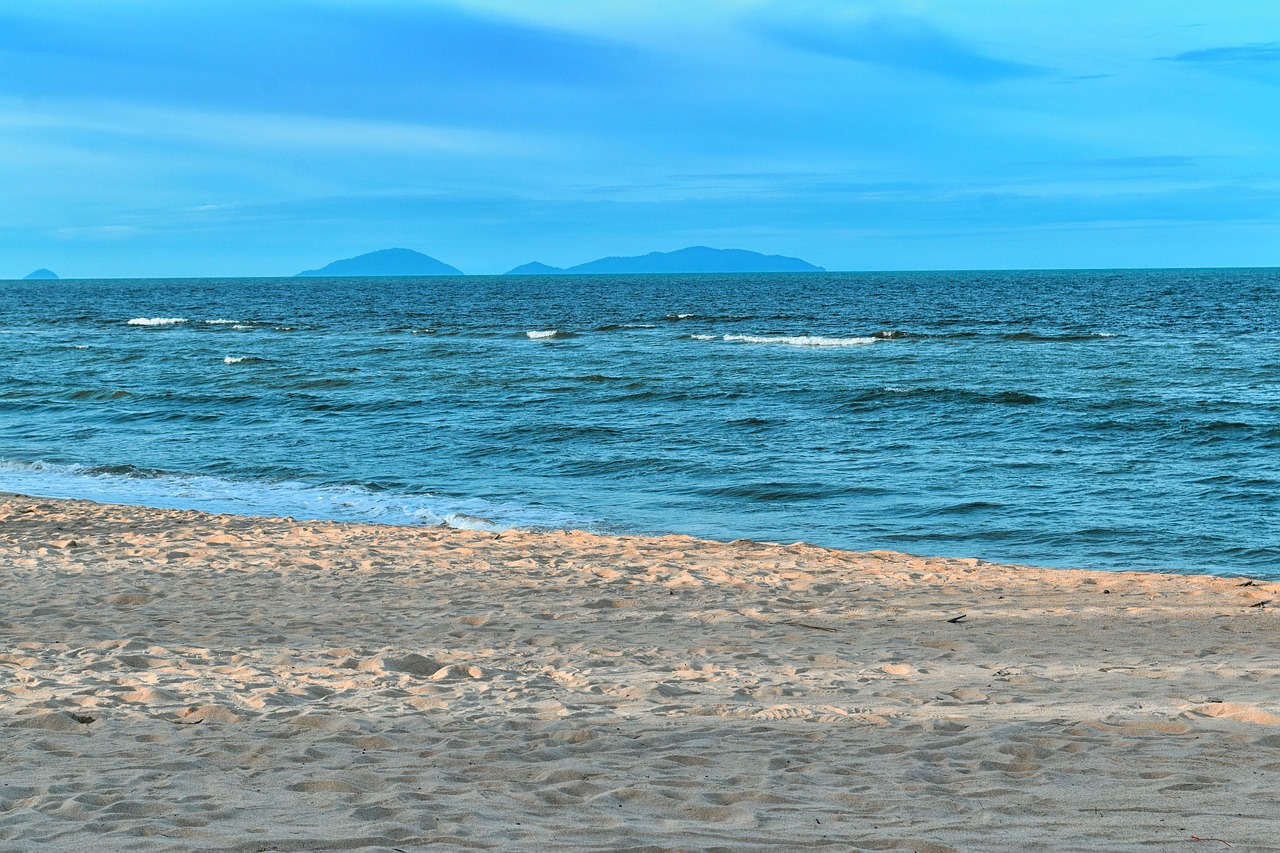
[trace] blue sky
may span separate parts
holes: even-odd
[[[374,249],[409,246],[472,273],[497,273],[531,260],[566,266],[600,257],[708,245],[799,256],[830,269],[889,269],[1280,265],[1280,2],[910,0],[871,2],[712,0],[539,0],[290,0],[159,2],[44,0],[0,6],[0,279],[48,266],[65,277],[285,275]]]

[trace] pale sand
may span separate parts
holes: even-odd
[[[734,850],[1228,850],[1280,850],[1280,634],[1277,630],[1280,584],[1199,577],[1045,570],[879,552],[860,555],[811,547],[568,534],[491,533],[232,517],[0,495],[0,721],[4,747],[0,811],[0,850]]]

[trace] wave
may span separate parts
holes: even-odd
[[[726,334],[721,338],[727,342],[751,344],[770,344],[812,348],[861,346],[875,343],[878,339],[874,337],[833,337],[806,335],[786,336],[732,335]],[[703,339],[697,336],[690,336],[696,339]]]
[[[1084,341],[1118,337],[1113,333],[1098,332],[1084,333],[1060,333],[1054,334],[1027,332],[1006,333],[1002,336],[1005,340],[1014,341],[1041,342],[1051,343]]]
[[[260,363],[265,360],[254,356],[227,356],[223,358],[223,363],[227,365],[246,364]]]
[[[590,529],[598,527],[598,521],[548,509],[481,500],[387,490],[373,485],[318,485],[289,480],[234,480],[215,476],[176,473],[127,465],[93,466],[60,463],[0,460],[0,491],[52,498],[85,499],[105,503],[128,504],[167,509],[190,509],[212,513],[406,525],[444,526],[460,529],[497,531],[513,529]]]
[[[890,329],[884,329],[873,333],[869,337],[875,340],[939,340],[943,341],[993,337],[997,339],[1012,342],[1057,343],[1092,341],[1120,337],[1120,334],[1104,332],[1082,332],[1040,333],[1024,331],[1016,332],[999,332],[995,333],[973,330],[964,330],[936,333]]]
[[[130,392],[122,389],[80,389],[67,395],[67,399],[78,401],[110,401],[132,396]]]
[[[184,324],[189,322],[187,318],[169,317],[138,317],[127,320],[126,325],[137,326],[164,326]]]
[[[899,401],[903,402],[916,401],[943,403],[989,405],[1034,405],[1046,402],[1046,398],[1035,394],[1014,390],[988,391],[941,387],[913,387],[885,386],[881,388],[866,390],[840,404],[840,408],[847,410],[861,410],[869,404]]]
[[[534,330],[526,331],[525,334],[530,340],[558,340],[576,337],[574,333],[552,329],[548,330]]]
[[[244,321],[227,319],[213,319],[211,320],[205,320],[201,322],[206,325],[231,325],[233,326],[242,325]]]
[[[764,481],[762,482],[744,482],[726,486],[710,486],[699,489],[699,493],[710,497],[736,499],[765,503],[788,502],[798,503],[832,498],[848,493],[848,487],[819,482],[786,482]]]

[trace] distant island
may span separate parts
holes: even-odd
[[[46,268],[40,268],[24,276],[23,280],[58,280],[60,277],[52,271]]]
[[[566,268],[559,268],[536,262],[529,263],[510,270],[507,275],[658,273],[798,272],[824,272],[823,268],[797,258],[775,255],[766,255],[751,251],[738,249],[716,249],[699,246],[668,252],[652,252],[643,256],[621,257],[608,257]]]
[[[319,269],[302,271],[294,277],[410,276],[464,275],[459,269],[424,254],[404,248],[392,248],[368,253],[351,258],[334,261]]]

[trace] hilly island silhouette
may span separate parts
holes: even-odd
[[[651,252],[645,255],[625,257],[607,257],[565,268],[554,267],[536,261],[508,270],[507,275],[530,275],[714,273],[823,272],[824,268],[793,257],[770,255],[739,249],[720,249],[696,246],[669,252]],[[412,276],[463,275],[461,270],[422,253],[404,248],[390,248],[332,262],[323,267],[297,273],[295,277]]]
[[[405,248],[390,248],[332,262],[322,268],[298,272],[295,277],[412,276],[462,275],[462,271],[427,255]]]
[[[651,252],[642,256],[608,257],[566,268],[558,268],[537,262],[528,263],[508,271],[507,275],[658,273],[798,272],[824,272],[824,268],[809,263],[799,258],[763,254],[743,249],[717,249],[701,246],[694,246],[670,252]]]

